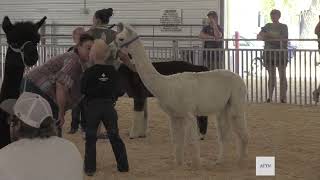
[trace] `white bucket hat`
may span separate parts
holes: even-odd
[[[37,94],[28,92],[23,92],[19,97],[18,99],[8,99],[4,101],[0,104],[0,108],[12,115],[16,116],[26,124],[35,128],[39,128],[44,119],[48,117],[53,117],[52,115],[52,111],[50,105],[44,98]]]

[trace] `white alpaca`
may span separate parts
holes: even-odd
[[[220,149],[218,162],[223,161],[223,151],[227,138],[231,132],[231,125],[239,140],[239,156],[240,160],[246,157],[248,140],[247,127],[245,117],[246,95],[246,87],[242,79],[238,75],[226,70],[220,70],[196,73],[187,72],[166,76],[162,75],[156,71],[147,56],[143,45],[138,36],[130,26],[119,23],[118,27],[120,31],[117,35],[115,41],[118,47],[127,46],[130,54],[132,55],[137,71],[143,83],[153,95],[157,98],[162,109],[170,116],[171,122],[171,131],[175,148],[176,165],[182,165],[184,157],[184,144],[187,139],[192,146],[193,150],[192,165],[197,169],[200,164],[200,152],[198,132],[195,117],[197,115],[206,116],[213,113],[217,115],[217,125]]]

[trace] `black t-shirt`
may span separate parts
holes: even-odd
[[[223,48],[223,41],[205,41],[204,46],[204,48]],[[202,28],[202,32],[203,32],[211,36],[214,36],[214,32],[213,28],[209,25],[207,25]],[[223,29],[219,24],[218,27],[219,31],[223,34]]]
[[[120,92],[119,74],[115,67],[111,65],[104,65],[96,64],[86,70],[83,75],[81,82],[81,92],[88,98],[100,98],[116,100]]]

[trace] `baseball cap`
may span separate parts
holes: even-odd
[[[50,105],[44,98],[37,94],[28,92],[23,92],[19,97],[18,99],[8,99],[4,101],[0,104],[0,108],[12,115],[16,116],[26,124],[35,128],[39,128],[44,119],[48,117],[52,117],[52,111]]]
[[[207,15],[208,16],[218,16],[216,12],[214,11],[209,11]]]

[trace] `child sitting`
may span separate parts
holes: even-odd
[[[90,59],[93,61],[94,65],[89,68],[84,72],[81,84],[81,91],[85,96],[85,102],[84,113],[86,121],[86,134],[85,153],[84,168],[85,172],[88,176],[92,176],[96,170],[96,152],[97,130],[101,120],[107,130],[107,134],[113,150],[117,163],[118,172],[127,172],[129,169],[125,145],[119,135],[118,126],[117,122],[118,118],[115,108],[117,97],[120,91],[119,80],[119,74],[113,65],[106,65],[105,59],[110,55],[110,50],[107,44],[102,40],[95,40],[90,52]]]

